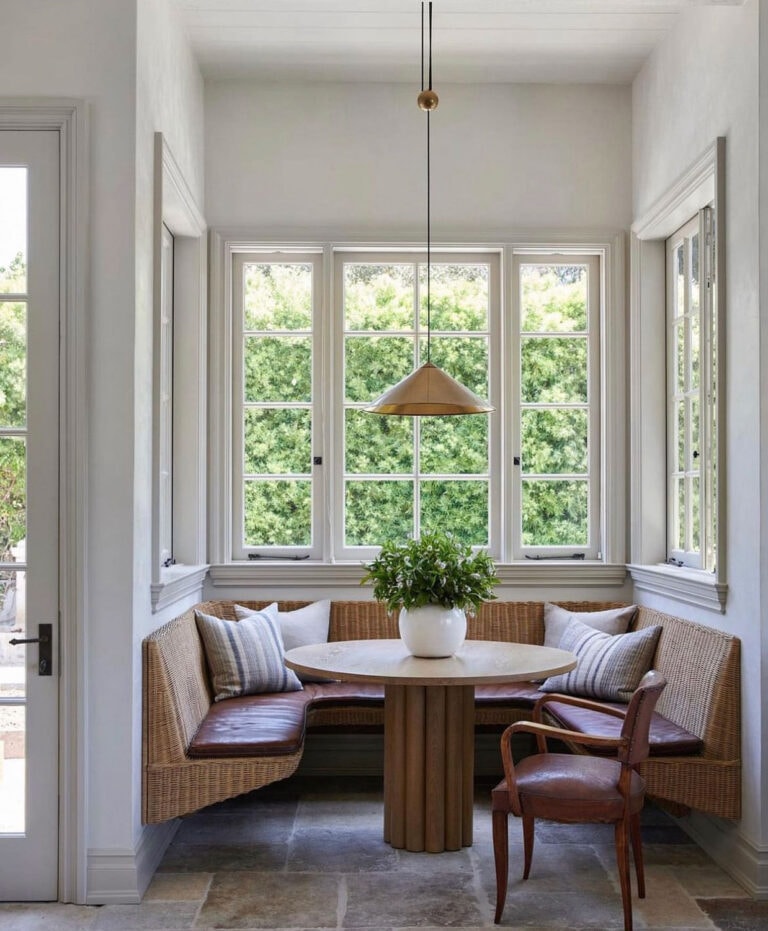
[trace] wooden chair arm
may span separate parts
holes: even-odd
[[[501,736],[502,746],[502,758],[504,762],[504,750],[505,744],[509,748],[512,735],[521,732],[533,734],[537,741],[537,748],[540,753],[547,753],[547,738],[567,740],[571,742],[591,746],[617,750],[626,744],[626,738],[616,738],[587,734],[537,722],[519,721],[507,727]],[[505,777],[509,780],[505,765]],[[511,761],[511,749],[509,755]]]
[[[533,720],[540,723],[542,720],[542,711],[543,707],[546,703],[555,701],[559,703],[583,708],[615,717],[624,719],[625,715],[625,711],[604,705],[603,703],[581,697],[557,693],[548,693],[541,696],[536,702],[533,709]]]

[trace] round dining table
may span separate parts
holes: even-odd
[[[533,680],[569,671],[577,664],[573,654],[559,649],[521,643],[467,640],[454,655],[443,658],[422,658],[411,655],[399,638],[339,641],[296,647],[286,652],[286,665],[298,672],[345,681],[384,684],[384,840],[396,848],[437,853],[472,845],[474,786],[474,689],[476,685]]]

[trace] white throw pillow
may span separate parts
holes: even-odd
[[[277,611],[277,617],[286,651],[299,646],[324,643],[328,640],[331,604],[330,600],[322,600],[290,612]],[[255,613],[253,609],[236,604],[235,610],[238,620]],[[328,680],[297,673],[299,679],[304,682],[319,682]],[[277,609],[277,603],[273,603],[268,609]]]
[[[612,609],[590,612],[572,612],[555,604],[548,603],[544,604],[544,623],[545,629],[544,646],[559,648],[562,636],[570,621],[574,619],[590,627],[608,634],[615,635],[626,633],[631,622],[637,610],[637,606],[633,605]]]

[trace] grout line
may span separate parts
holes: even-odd
[[[346,915],[348,900],[348,891],[346,874],[342,874],[339,880],[337,910],[337,929],[342,929],[344,926],[344,920]]]

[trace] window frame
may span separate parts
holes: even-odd
[[[727,525],[725,439],[727,429],[725,400],[726,236],[726,138],[718,137],[632,226],[631,253],[630,348],[630,460],[632,464],[630,506],[630,561],[627,566],[636,589],[723,614],[728,596],[726,532]],[[666,239],[702,208],[712,204],[714,215],[714,248],[713,285],[716,314],[712,334],[717,365],[713,373],[714,409],[717,427],[714,460],[717,478],[715,526],[716,563],[711,570],[667,564],[667,543],[666,324]]]
[[[276,252],[240,251],[233,253],[231,266],[232,282],[232,332],[244,335],[243,318],[242,287],[237,287],[238,282],[242,283],[245,266],[249,264],[308,264],[312,266],[312,322],[310,331],[301,333],[309,336],[312,348],[312,385],[309,406],[312,412],[311,453],[314,464],[310,464],[311,498],[310,545],[284,546],[269,546],[247,545],[244,541],[244,477],[237,464],[243,461],[244,441],[242,430],[244,402],[240,400],[243,396],[243,366],[242,339],[232,339],[232,394],[231,433],[232,441],[231,486],[232,491],[231,550],[233,560],[268,558],[305,559],[321,559],[324,552],[321,513],[324,494],[318,471],[323,465],[322,411],[323,357],[320,335],[322,331],[323,285],[323,253],[319,250],[294,251],[287,248]],[[274,407],[279,409],[281,402],[275,402]]]
[[[335,288],[332,271],[334,252],[344,250],[368,253],[424,252],[423,243],[409,242],[405,236],[382,234],[374,245],[369,239],[348,240],[324,228],[313,237],[305,230],[284,232],[279,241],[262,232],[248,237],[241,229],[212,229],[210,358],[211,364],[209,447],[210,559],[209,581],[214,588],[252,585],[258,580],[271,586],[304,586],[307,592],[350,585],[347,597],[352,597],[363,572],[361,562],[340,559],[333,551],[336,530],[330,506],[323,510],[321,532],[325,542],[320,557],[299,562],[284,560],[258,562],[231,559],[231,385],[232,295],[230,267],[233,255],[240,251],[316,251],[323,254],[326,272],[323,288],[323,332],[318,334],[326,369],[339,364],[340,321],[331,317]],[[500,320],[492,349],[502,353],[510,338],[509,303],[512,255],[517,252],[592,254],[601,262],[601,412],[600,472],[604,481],[600,493],[602,546],[599,560],[558,560],[537,562],[513,556],[508,525],[496,514],[491,516],[499,522],[500,551],[493,552],[502,585],[559,587],[569,589],[586,585],[596,590],[623,586],[626,576],[626,454],[624,276],[624,237],[620,231],[597,235],[591,231],[546,232],[534,235],[506,230],[475,237],[471,242],[459,238],[434,245],[435,252],[450,251],[470,253],[497,251],[501,262]],[[324,461],[321,478],[326,502],[335,494],[331,473],[336,452],[337,401],[328,377],[324,377],[318,402],[323,405],[322,426]],[[499,480],[500,513],[506,509],[510,494],[508,479],[501,471],[501,458],[512,452],[506,415],[496,412],[498,439],[491,464],[492,480]],[[510,395],[511,377],[498,366],[498,384],[491,389],[494,398]]]
[[[604,506],[601,495],[602,427],[602,400],[601,375],[604,354],[602,301],[604,272],[599,254],[563,250],[518,250],[512,254],[511,314],[510,369],[513,384],[509,407],[509,434],[514,452],[508,473],[512,506],[508,511],[511,535],[511,552],[514,559],[566,559],[573,558],[599,560],[603,549],[603,528],[602,517]],[[589,511],[588,528],[588,543],[584,545],[526,545],[522,539],[522,501],[524,474],[522,460],[521,416],[524,409],[546,409],[546,405],[527,404],[522,399],[522,312],[520,270],[523,265],[557,265],[578,264],[587,266],[590,283],[588,290],[588,328],[584,336],[588,349],[588,397],[585,405],[573,405],[587,408],[589,442],[587,482]]]

